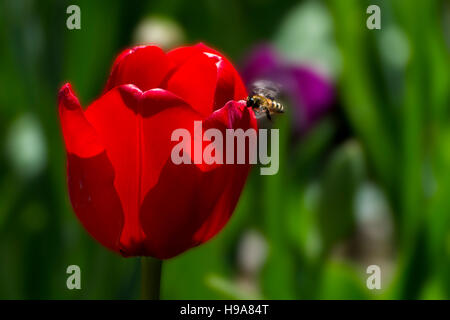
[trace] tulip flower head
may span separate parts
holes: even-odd
[[[250,168],[250,164],[174,164],[170,159],[171,151],[175,143],[171,138],[172,131],[182,128],[192,132],[194,121],[201,121],[203,130],[215,128],[221,131],[228,129],[257,129],[257,124],[253,111],[245,105],[246,90],[237,71],[221,53],[200,44],[195,46],[178,48],[166,53],[156,46],[140,46],[122,52],[115,61],[103,94],[84,110],[73,92],[70,84],[65,84],[59,92],[59,113],[67,154],[67,170],[69,195],[75,213],[88,232],[104,246],[125,256],[150,256],[162,259],[173,257],[208,240],[220,231],[229,219],[236,205],[246,180]]]

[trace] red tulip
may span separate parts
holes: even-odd
[[[249,164],[184,164],[176,165],[171,160],[171,151],[176,142],[171,141],[171,134],[175,129],[184,128],[192,132],[194,121],[202,121],[203,130],[214,127],[220,130],[257,128],[256,120],[252,110],[245,106],[246,90],[237,72],[229,61],[221,54],[199,43],[195,46],[179,48],[166,53],[156,46],[142,46],[123,51],[115,61],[103,95],[84,111],[68,83],[59,91],[59,113],[67,154],[67,167],[69,194],[74,211],[87,231],[103,245],[126,256],[151,256],[162,259],[170,258],[206,241],[219,232],[229,219],[236,205],[250,168]]]

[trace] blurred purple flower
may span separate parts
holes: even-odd
[[[241,74],[248,87],[254,80],[263,79],[270,80],[279,83],[282,87],[282,92],[289,100],[290,104],[293,108],[294,122],[294,131],[302,133],[306,131],[332,106],[334,99],[334,88],[332,82],[305,65],[288,62],[280,56],[274,48],[268,45],[259,45],[249,53],[241,70]]]

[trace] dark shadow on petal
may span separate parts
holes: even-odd
[[[231,183],[227,165],[208,172],[204,172],[194,165],[176,165],[168,161],[161,173],[158,184],[147,193],[141,206],[140,217],[143,229],[146,235],[145,244],[148,254],[164,259],[172,257],[198,244],[193,236],[215,210],[217,201],[221,198],[225,185]],[[226,206],[227,211],[222,213],[228,218],[232,213]],[[240,189],[235,191],[240,193]]]
[[[67,154],[67,161],[68,183],[70,199],[74,210],[78,218],[89,233],[98,241],[103,245],[112,250],[119,252],[119,240],[124,221],[124,216],[120,200],[114,186],[114,171],[105,151],[96,156],[88,158],[82,158],[72,154]]]

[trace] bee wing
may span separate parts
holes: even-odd
[[[251,88],[254,95],[260,95],[269,98],[273,100],[279,95],[281,89],[280,85],[272,81],[266,80],[258,80],[253,83]]]

